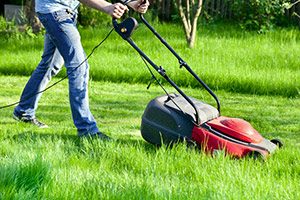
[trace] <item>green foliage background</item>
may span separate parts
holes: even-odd
[[[284,16],[285,12],[284,3],[291,1],[286,0],[233,0],[231,6],[234,18],[236,20],[239,22],[242,28],[252,30],[257,30],[260,32],[264,32],[271,29],[276,25],[283,24]]]
[[[111,23],[111,17],[106,14],[103,13],[90,8],[84,5],[81,5],[79,8],[79,13],[78,20],[81,26],[104,26],[110,23]]]

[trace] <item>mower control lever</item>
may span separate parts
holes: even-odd
[[[182,60],[179,60],[179,64],[181,69],[184,65],[185,68],[187,65],[187,63]]]
[[[118,34],[124,39],[129,39],[133,32],[138,26],[138,23],[135,18],[130,17],[119,23],[118,24],[117,19],[113,18],[112,22],[115,29]]]
[[[164,77],[166,75],[166,71],[165,70],[161,65],[158,70],[157,70],[160,75]]]

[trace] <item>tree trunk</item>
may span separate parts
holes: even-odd
[[[37,17],[35,13],[35,0],[26,0],[25,5],[25,14],[29,24],[32,28],[33,33],[37,33],[41,31],[42,25],[38,18]]]
[[[181,17],[185,33],[186,40],[188,44],[189,47],[192,48],[195,46],[197,29],[197,22],[199,17],[201,13],[203,0],[197,0],[199,1],[191,0],[185,0],[184,4],[182,0],[177,0],[178,8],[180,16]]]

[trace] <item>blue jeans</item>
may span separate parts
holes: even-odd
[[[99,131],[94,118],[89,109],[88,94],[89,64],[85,62],[79,67],[78,67],[86,58],[81,42],[79,33],[76,26],[76,14],[66,10],[62,10],[57,12],[46,14],[37,13],[39,18],[46,30],[44,45],[44,50],[41,61],[31,76],[24,89],[18,106],[14,109],[14,114],[18,116],[30,119],[35,118],[35,114],[41,94],[35,95],[37,93],[43,90],[51,79],[51,77],[57,74],[64,62],[67,70],[69,82],[69,96],[73,120],[80,136],[88,134],[94,134]]]

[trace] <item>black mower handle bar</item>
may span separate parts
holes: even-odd
[[[151,31],[163,44],[167,47],[178,60],[180,67],[185,67],[188,72],[192,74],[195,79],[206,89],[215,100],[217,104],[217,108],[220,113],[220,103],[218,98],[214,92],[205,84],[203,80],[198,77],[197,75],[189,66],[174,50],[156,31],[148,22],[141,13],[140,17],[142,21]]]
[[[116,32],[134,48],[152,67],[182,95],[194,109],[196,113],[195,112],[196,121],[196,125],[200,125],[199,112],[196,106],[186,94],[169,78],[165,72],[165,71],[161,66],[157,66],[142,50],[136,45],[130,37],[134,29],[136,29],[137,25],[138,25],[137,21],[133,18],[128,18],[123,21],[124,22],[118,23],[117,19],[113,18],[112,22]],[[217,97],[209,87],[200,79],[188,65],[173,49],[155,30],[147,21],[141,13],[140,17],[142,21],[160,41],[167,47],[178,60],[180,67],[184,66],[187,70],[188,72],[192,74],[195,79],[210,93],[216,101],[218,110],[220,113],[220,105],[219,101]]]

